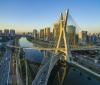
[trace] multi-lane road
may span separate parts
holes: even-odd
[[[10,68],[11,58],[11,54],[12,54],[11,50],[8,49],[7,48],[3,58],[2,59],[0,65],[0,85],[8,85],[8,84],[10,80]]]
[[[11,76],[10,78],[11,75],[10,70],[12,69],[10,67],[11,63],[11,59],[12,53],[11,49],[7,48],[6,49],[6,50],[2,59],[0,63],[0,85],[9,85],[9,84],[11,81]],[[12,44],[12,41],[8,41],[10,42],[7,42],[7,45]]]

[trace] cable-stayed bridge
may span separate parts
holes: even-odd
[[[69,17],[70,13],[69,15],[69,9],[64,17],[62,14],[61,12],[61,14],[59,22],[60,27],[59,31],[59,35],[57,40],[54,41],[56,42],[50,43],[51,46],[46,47],[48,48],[40,47],[33,48],[27,47],[14,46],[10,43],[11,44],[7,44],[7,49],[3,58],[0,64],[0,70],[1,68],[0,73],[1,73],[0,76],[0,84],[5,85],[29,85],[28,83],[29,78],[28,73],[28,66],[26,60],[22,60],[25,62],[25,83],[24,83],[22,78],[21,75],[21,66],[20,64],[21,60],[19,56],[20,54],[20,50],[23,49],[32,49],[42,51],[40,50],[45,51],[46,51],[45,55],[44,56],[43,61],[41,63],[39,70],[36,75],[33,81],[32,80],[32,85],[47,85],[50,74],[52,70],[59,60],[62,61],[63,61],[72,65],[73,66],[77,66],[77,67],[82,69],[87,72],[88,72],[93,75],[99,78],[100,80],[100,74],[99,74],[84,66],[79,63],[73,59],[73,57],[71,53],[71,51],[82,50],[100,50],[100,47],[88,46],[79,46],[72,42],[75,42],[74,38],[71,42],[71,37],[70,35],[68,26],[72,24],[71,23],[73,22],[68,22]],[[15,50],[16,48],[15,53],[12,53],[11,49],[9,48],[14,48]],[[71,25],[75,25],[76,25],[75,21],[73,19],[74,23],[74,24]],[[50,53],[49,57],[46,53]],[[79,28],[77,24],[76,30],[78,28]]]

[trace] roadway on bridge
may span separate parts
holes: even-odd
[[[53,68],[57,62],[60,58],[60,57],[53,55],[55,56],[51,56],[48,60],[40,69],[32,83],[32,85],[47,85],[48,79],[51,72]]]

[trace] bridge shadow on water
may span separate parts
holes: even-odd
[[[89,73],[84,72],[79,69],[68,64],[69,63],[66,64],[59,61],[58,60],[58,64],[56,64],[52,71],[48,81],[48,85],[100,85],[100,80],[98,80],[91,75],[87,74]],[[64,80],[63,78],[64,76]]]

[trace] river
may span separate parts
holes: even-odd
[[[81,72],[80,70],[73,67],[70,67],[68,74],[66,72],[65,79],[63,85],[100,85],[100,80],[95,79],[92,75],[89,75],[85,72]],[[33,62],[38,62],[38,63],[42,61],[43,56],[41,52],[36,50],[30,49],[26,49],[24,50],[25,52],[25,57],[29,60]],[[21,47],[35,47],[35,45],[30,42],[25,38],[22,37],[19,41]],[[55,85],[57,84],[52,84]]]
[[[37,62],[35,63],[40,63],[42,61],[43,55],[40,51],[35,50],[31,49],[24,49],[25,55],[26,58],[30,61],[35,62],[33,63]],[[20,46],[23,47],[35,47],[35,45],[28,41],[26,38],[22,37],[19,41]]]

